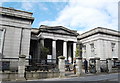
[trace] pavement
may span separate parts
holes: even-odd
[[[106,82],[113,83],[120,83],[120,73],[107,73],[93,74],[92,73],[84,74],[79,77],[76,76],[73,71],[71,72],[66,72],[66,76],[63,78],[54,78],[42,79],[30,80],[18,82],[0,82],[1,83],[42,83],[46,82],[46,83],[50,82],[54,83],[55,81],[55,83],[59,82],[63,82],[61,83],[66,82],[64,83],[69,82],[73,82],[78,83],[76,82],[80,83],[78,82],[82,83],[86,82],[85,83],[87,82],[98,83],[100,82],[101,83],[101,82],[106,83]]]
[[[86,74],[84,74],[79,77],[74,74],[72,73],[74,72],[66,72],[66,76],[63,78],[53,78],[43,79],[33,80],[36,81],[120,81],[118,80],[120,77],[120,72],[119,74],[117,73],[106,73],[94,74],[90,73]],[[30,81],[34,81],[32,80],[27,80]]]

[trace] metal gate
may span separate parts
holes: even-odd
[[[38,71],[36,70],[43,71],[47,71],[55,69],[59,68],[57,67],[58,65],[56,63],[56,59],[39,59],[39,61],[37,63],[38,58],[37,60],[35,59],[30,63],[31,64],[26,66],[26,71]],[[36,62],[35,63],[35,61],[36,61]]]
[[[96,73],[96,63],[95,59],[90,59],[89,62],[89,72],[92,73]]]

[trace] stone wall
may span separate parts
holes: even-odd
[[[2,55],[3,53],[3,58],[18,58],[18,56],[23,54],[26,55],[27,59],[29,55],[30,40],[31,34],[31,27],[32,29],[31,25],[34,19],[32,16],[32,13],[24,11],[13,9],[15,8],[10,8],[0,7],[0,29],[5,29],[4,39],[3,44],[3,51]]]
[[[102,61],[103,60],[104,60],[108,58],[119,58],[119,56],[118,56],[120,52],[118,51],[119,49],[118,48],[120,41],[119,43],[118,37],[109,35],[101,34],[96,34],[82,39],[80,41],[85,47],[86,45],[86,53],[83,47],[83,51],[82,54],[83,58],[87,58],[89,60],[91,58],[100,57]],[[90,44],[94,44],[94,53],[93,56],[91,52],[91,48]],[[114,43],[115,43],[115,45],[114,52],[115,50],[114,55],[113,57],[112,51],[112,47],[111,44]]]
[[[25,79],[27,80],[40,79],[52,78],[59,77],[59,72],[55,71],[57,72],[51,72],[53,71],[49,72],[44,72],[46,71],[42,72],[44,71],[40,71],[38,72],[25,72]],[[18,78],[18,73],[16,72],[5,72],[3,73],[2,74],[2,81],[16,81]]]
[[[46,71],[42,72],[38,71],[40,72],[26,72],[25,77],[27,80],[34,79],[39,79],[52,78],[59,77],[59,75],[60,73],[56,71],[57,72],[44,72]]]

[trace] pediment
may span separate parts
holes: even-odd
[[[44,26],[42,25],[40,29],[42,32],[46,32],[51,33],[59,34],[63,35],[61,34],[66,35],[72,35],[77,36],[79,34],[77,32],[66,28],[62,26],[53,26],[55,27]]]
[[[63,29],[51,29],[53,30],[50,29],[49,31],[49,29],[46,31],[50,32],[62,34],[66,34],[70,35],[74,34],[74,33],[67,31]]]
[[[67,31],[60,29],[56,30],[52,30],[59,33],[67,34],[71,34],[72,33]]]

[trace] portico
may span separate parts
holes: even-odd
[[[64,27],[60,26],[48,27],[50,26],[41,25],[40,27],[36,36],[36,37],[35,39],[35,34],[34,37],[30,40],[33,41],[36,39],[36,41],[39,41],[40,44],[36,47],[34,47],[38,49],[38,53],[36,54],[31,55],[35,58],[39,58],[43,55],[40,55],[40,47],[43,46],[49,49],[49,56],[50,54],[52,58],[50,59],[56,59],[57,61],[57,57],[61,55],[64,56],[65,56],[65,60],[70,60],[68,61],[73,62],[73,58],[75,57],[76,45],[77,41],[77,37],[78,33],[77,35],[76,31],[70,30]],[[34,30],[33,32],[35,32]]]

